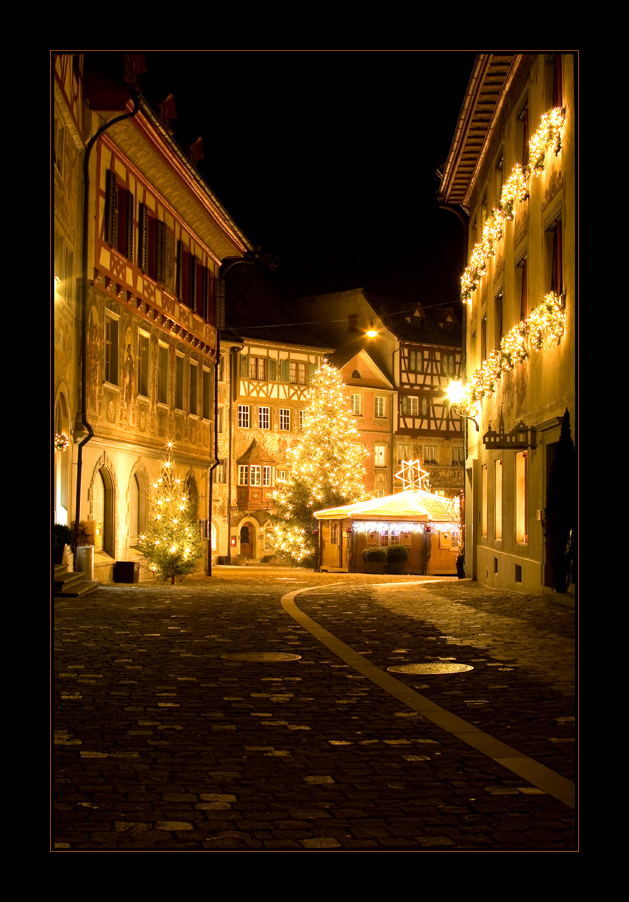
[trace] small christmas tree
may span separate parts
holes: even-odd
[[[307,406],[304,412],[303,432],[301,441],[287,452],[290,475],[288,481],[276,490],[273,497],[277,512],[274,522],[275,544],[278,549],[287,554],[297,563],[311,563],[316,557],[316,522],[313,517],[314,512],[363,499],[365,495],[364,480],[364,461],[368,453],[362,444],[339,371],[325,360],[313,377]]]
[[[177,577],[182,577],[193,572],[204,551],[203,544],[194,512],[190,510],[188,497],[185,492],[182,480],[176,476],[174,464],[171,454],[172,444],[168,443],[168,455],[161,463],[161,475],[153,485],[154,494],[152,498],[149,521],[146,531],[140,538],[138,547],[148,560],[149,568],[164,580],[174,584]]]

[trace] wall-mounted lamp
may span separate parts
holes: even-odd
[[[458,379],[449,383],[447,389],[447,394],[451,409],[454,413],[462,419],[471,420],[474,424],[477,432],[480,429],[477,421],[474,417],[460,413],[456,408],[459,407],[463,399],[464,393],[464,389],[462,384]]]
[[[377,330],[374,328],[373,319],[372,317],[370,327],[366,334],[369,337],[376,337],[378,334]]]

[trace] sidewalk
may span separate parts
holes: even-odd
[[[573,612],[530,597],[489,594],[466,581],[328,574],[282,568],[216,568],[213,577],[174,587],[106,586],[84,599],[55,599],[54,774],[53,849],[67,850],[311,851],[574,850],[575,810],[429,717],[391,693],[379,674],[406,686],[409,698],[424,700],[569,782],[574,781]],[[289,595],[298,610],[358,656],[353,667],[286,610]],[[462,672],[411,675],[388,668],[427,662],[464,665]],[[369,664],[381,683],[364,674]]]

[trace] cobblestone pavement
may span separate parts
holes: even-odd
[[[54,599],[52,850],[81,851],[578,851],[575,807],[562,794],[575,780],[575,611],[535,597],[486,590],[467,580],[330,574],[294,569],[217,567],[213,576],[174,586],[106,586],[81,599]],[[525,763],[523,772],[501,757],[507,746]],[[416,664],[433,665],[429,673],[399,670]]]

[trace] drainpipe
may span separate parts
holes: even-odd
[[[81,507],[83,448],[93,437],[94,433],[87,417],[87,405],[86,401],[87,379],[86,365],[87,355],[87,271],[88,237],[89,193],[89,163],[91,152],[102,134],[112,126],[122,121],[135,116],[139,109],[137,99],[134,92],[133,97],[134,108],[130,113],[126,113],[104,124],[89,141],[86,148],[83,164],[84,175],[83,186],[83,237],[82,260],[81,310],[82,318],[81,359],[81,424],[88,433],[79,444],[77,456],[77,466],[75,512],[75,542],[78,535]]]
[[[214,394],[214,458],[209,467],[208,516],[209,532],[207,568],[207,575],[212,576],[212,518],[213,496],[213,471],[220,464],[218,442],[218,373],[220,358],[220,332],[225,329],[225,283],[226,275],[233,266],[240,264],[254,264],[257,254],[248,250],[243,257],[227,257],[222,261],[216,286],[217,295],[216,300],[216,356]],[[228,499],[227,520],[230,527],[231,480],[232,432],[232,386],[231,381],[235,372],[233,351],[238,349],[232,349],[230,361],[229,432],[228,487]],[[231,536],[228,531],[228,559],[231,564]]]

